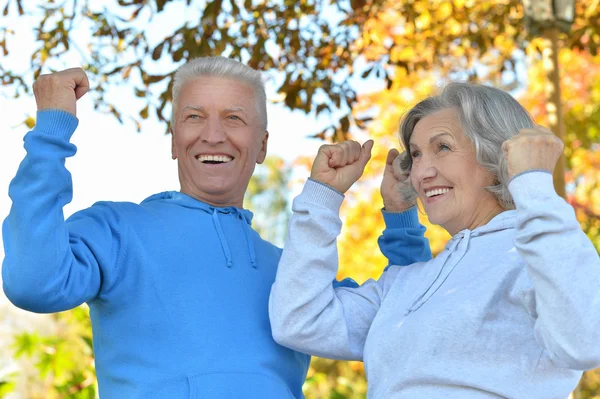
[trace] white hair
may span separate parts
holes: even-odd
[[[172,94],[172,109],[171,124],[173,127],[175,120],[175,114],[178,103],[180,93],[183,86],[187,83],[201,77],[216,77],[232,79],[245,83],[252,87],[255,93],[257,110],[262,123],[262,127],[267,130],[267,122],[266,93],[260,72],[242,63],[235,60],[220,56],[213,57],[201,57],[193,59],[182,65],[175,73]]]
[[[474,144],[477,162],[492,173],[495,177],[495,184],[486,188],[495,195],[500,205],[507,209],[514,209],[514,202],[508,188],[508,174],[506,162],[501,147],[504,141],[517,134],[523,128],[531,128],[536,125],[529,113],[509,94],[499,89],[479,84],[469,83],[452,83],[445,87],[440,95],[428,98],[420,102],[408,112],[401,123],[400,134],[404,146],[408,151],[410,138],[417,123],[422,119],[431,114],[444,109],[453,108],[458,110],[461,125],[465,134]],[[409,155],[403,158],[402,169],[410,170],[413,161]]]

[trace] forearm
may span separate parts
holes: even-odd
[[[38,312],[51,312],[63,310],[77,306],[94,293],[89,290],[94,285],[91,280],[98,280],[97,272],[91,268],[71,274],[74,258],[70,250],[69,237],[62,209],[72,199],[72,186],[71,177],[64,165],[66,158],[75,154],[76,147],[68,142],[77,125],[77,119],[64,112],[46,111],[39,113],[36,127],[26,135],[24,142],[27,153],[9,187],[9,195],[12,201],[11,210],[3,225],[3,236],[5,255],[2,269],[4,289],[8,297],[19,307]]]
[[[555,193],[552,184],[552,177],[549,173],[531,172],[519,176],[513,180],[509,186],[515,200],[518,218],[518,228],[515,243],[517,249],[527,264],[527,271],[534,288],[537,318],[535,327],[537,339],[551,354],[558,363],[574,369],[585,369],[597,367],[600,363],[600,351],[597,343],[600,338],[598,331],[600,324],[600,260],[596,251],[581,229],[575,217],[572,207]]]
[[[368,283],[357,289],[340,288],[335,290],[330,282],[335,279],[338,266],[336,240],[341,228],[341,222],[337,214],[343,198],[329,189],[310,180],[301,195],[294,200],[289,233],[279,266],[275,283],[272,288],[269,306],[271,323],[275,340],[281,344],[296,350],[318,356],[342,359],[361,359],[363,342],[378,303],[374,294],[374,283]]]

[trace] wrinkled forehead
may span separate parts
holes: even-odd
[[[461,140],[462,138],[466,138],[460,119],[459,112],[456,108],[446,108],[432,113],[424,117],[417,122],[414,127],[410,139],[410,145],[414,144],[418,145],[427,143],[432,138],[442,134],[448,135],[457,140]]]
[[[212,108],[217,108],[221,110],[237,111],[243,111],[249,114],[260,116],[260,110],[258,94],[253,86],[246,82],[226,77],[208,76],[203,76],[186,81],[183,85],[177,99],[173,99],[177,108],[177,112],[181,112],[185,109],[195,108],[206,111]]]

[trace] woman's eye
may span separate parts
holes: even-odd
[[[411,154],[411,158],[413,158],[413,159],[419,156],[420,156],[420,152],[416,150],[412,151],[411,150],[410,156]]]
[[[441,151],[448,151],[452,149],[447,145],[443,143],[440,143],[438,146],[438,150]]]

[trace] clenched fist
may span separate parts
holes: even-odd
[[[80,68],[73,68],[50,74],[42,75],[34,82],[33,89],[37,105],[38,111],[49,109],[56,109],[68,112],[76,117],[76,101],[82,97],[89,89],[89,82],[86,73]]]
[[[356,141],[349,140],[333,145],[322,145],[319,149],[311,170],[311,178],[328,185],[344,194],[361,176],[367,163],[370,158],[373,145],[373,140],[366,141],[362,146]]]
[[[389,212],[401,212],[412,207],[416,204],[417,194],[410,181],[410,172],[402,170],[401,165],[401,161],[404,156],[408,156],[406,152],[400,153],[395,149],[391,149],[388,153],[383,177],[380,190],[384,205],[384,209]]]
[[[564,144],[553,132],[546,128],[539,125],[533,128],[520,129],[520,133],[503,142],[502,149],[507,162],[509,179],[521,173],[529,170],[538,169],[546,170],[552,173],[559,158],[563,151]]]

